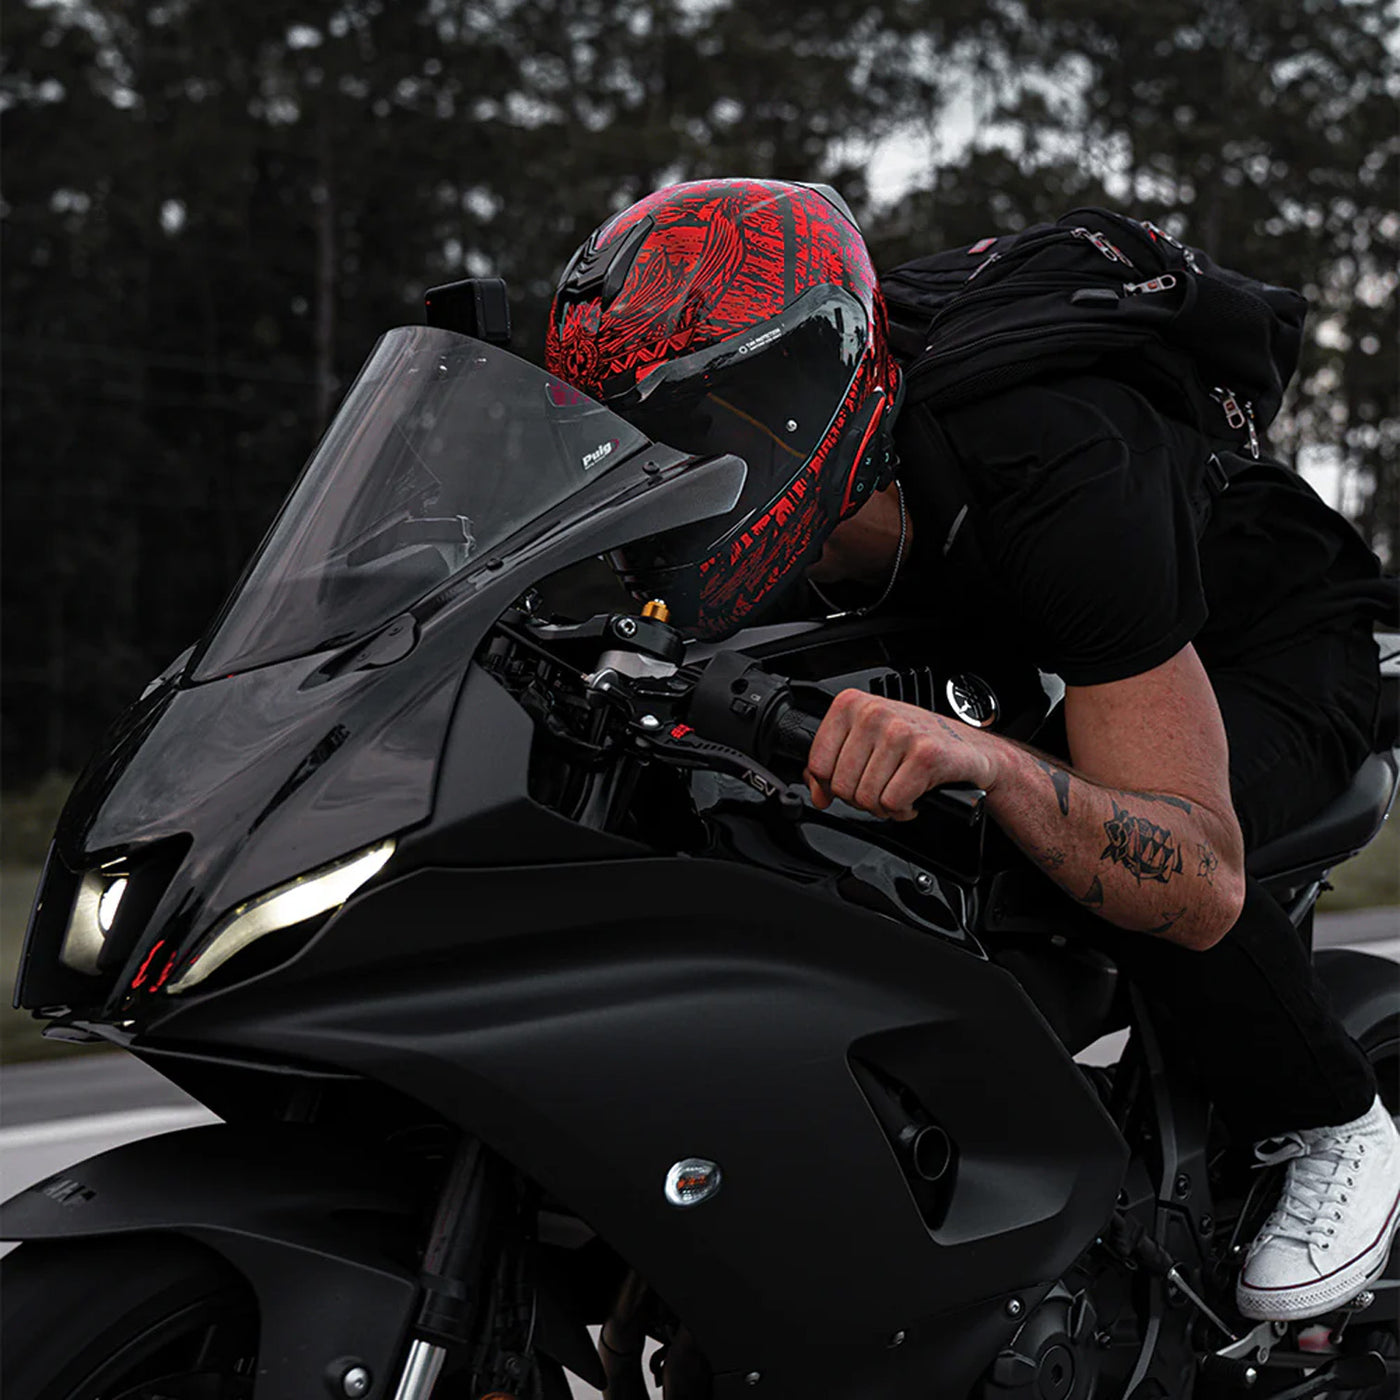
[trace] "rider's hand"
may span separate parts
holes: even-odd
[[[914,817],[913,803],[933,787],[963,781],[990,791],[996,779],[996,740],[972,728],[914,706],[849,688],[836,696],[813,741],[805,775],[814,805],[824,810],[836,797],[875,816],[907,821]]]

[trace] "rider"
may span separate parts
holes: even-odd
[[[1312,815],[1343,790],[1374,744],[1379,684],[1370,616],[1390,595],[1361,539],[1294,474],[1265,461],[1234,479],[1201,530],[1178,462],[1210,445],[1120,379],[1091,374],[1027,383],[936,419],[917,405],[900,415],[900,377],[887,346],[884,307],[865,245],[847,206],[827,187],[715,179],[662,189],[607,221],[580,249],[560,280],[548,329],[547,366],[663,442],[693,453],[736,452],[750,465],[743,497],[726,519],[668,532],[622,551],[612,562],[633,589],[666,599],[674,621],[699,636],[720,636],[754,620],[803,581],[842,590],[850,606],[957,610],[1024,641],[1034,662],[1063,679],[1066,762],[915,706],[849,689],[836,698],[813,743],[806,777],[818,808],[839,798],[877,816],[909,820],[914,800],[938,783],[974,782],[998,824],[1067,894],[1116,928],[1111,945],[1175,1040],[1190,1051],[1226,1124],[1268,1161],[1290,1162],[1280,1202],[1249,1250],[1236,1295],[1245,1316],[1293,1320],[1332,1310],[1381,1272],[1400,1216],[1400,1141],[1365,1056],[1329,1012],[1302,943],[1282,909],[1245,874],[1245,852]],[[969,483],[982,567],[949,574],[937,482],[953,470]]]

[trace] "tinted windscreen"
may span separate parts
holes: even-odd
[[[404,327],[381,338],[204,647],[193,678],[203,680],[356,640],[403,611],[518,529],[540,516],[648,442],[640,431],[568,386],[509,353],[439,328]]]

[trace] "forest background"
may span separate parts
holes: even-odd
[[[568,254],[603,217],[654,187],[683,178],[735,173],[832,181],[858,209],[879,265],[1102,202],[1153,218],[1230,265],[1305,290],[1313,305],[1303,367],[1271,444],[1282,460],[1329,469],[1357,526],[1391,563],[1400,558],[1400,376],[1395,294],[1400,253],[1397,6],[1389,0],[890,0],[886,4],[761,0],[9,0],[0,37],[0,109],[3,113],[3,775],[5,790],[60,794],[107,724],[210,620],[378,333],[420,318],[423,289],[465,275],[504,275],[512,288],[518,348],[537,356],[553,280]],[[42,846],[52,802],[8,804],[4,841],[12,859]]]

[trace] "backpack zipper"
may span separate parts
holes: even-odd
[[[1123,264],[1132,270],[1136,270],[1130,259],[1125,255],[1102,233],[1082,227],[1074,227],[1069,230],[1071,236],[1086,239],[1105,257],[1111,261]]]
[[[911,385],[934,371],[943,368],[948,357],[961,361],[992,345],[1026,339],[1025,329],[997,331],[965,344],[961,344],[948,351],[941,352],[928,347],[915,365],[911,365],[908,372]],[[1079,341],[1080,332],[1077,327],[1060,336],[1052,336],[1041,331],[1034,337],[1050,353],[1064,340],[1072,349]],[[1125,326],[1116,339],[1124,346],[1138,344],[1146,337],[1140,328]]]
[[[1211,392],[1211,396],[1221,407],[1228,425],[1237,432],[1247,430],[1249,449],[1252,457],[1257,461],[1261,455],[1252,403],[1246,400],[1242,404],[1233,391],[1227,387],[1217,386]]]
[[[1199,276],[1201,270],[1196,259],[1194,250],[1181,242],[1168,232],[1150,221],[1142,220],[1139,225],[1153,237],[1159,239],[1174,248],[1181,254],[1188,269]]]
[[[1162,292],[1174,289],[1177,284],[1177,279],[1172,273],[1165,273],[1140,283],[1123,283],[1123,290],[1125,295]]]

